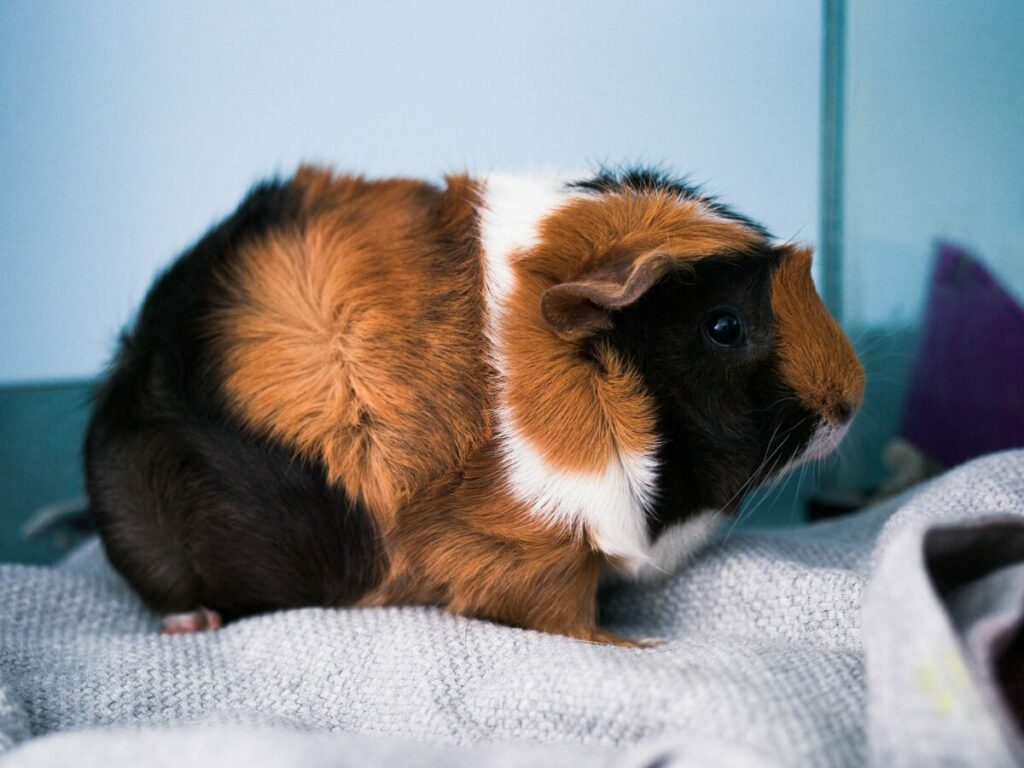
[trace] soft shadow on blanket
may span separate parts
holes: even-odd
[[[604,647],[464,619],[426,608],[288,611],[240,621],[215,634],[159,636],[159,621],[112,572],[94,542],[59,567],[0,566],[0,750],[10,766],[142,764],[156,766],[339,766],[528,765],[691,766],[1014,765],[1023,758],[1020,725],[1024,598],[1024,451],[976,460],[909,494],[847,519],[800,529],[738,532],[711,546],[690,567],[658,584],[616,587],[604,596],[603,621],[626,635],[664,637],[665,645],[640,651]]]

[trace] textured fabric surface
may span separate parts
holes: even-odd
[[[693,766],[1012,765],[1021,755],[1018,729],[997,688],[993,657],[1019,627],[1023,607],[1013,592],[1024,556],[1024,452],[1010,452],[975,461],[912,493],[850,518],[800,529],[737,532],[711,545],[688,568],[658,584],[616,586],[603,597],[603,622],[624,635],[665,638],[661,647],[635,650],[611,648],[464,619],[426,608],[288,611],[239,621],[216,633],[161,637],[158,620],[110,570],[95,543],[59,567],[0,566],[0,749],[11,766],[62,765],[226,765],[536,765]]]

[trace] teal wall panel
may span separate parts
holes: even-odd
[[[65,551],[53,536],[45,536],[27,542],[21,535],[21,528],[30,515],[42,506],[81,494],[83,490],[81,446],[87,423],[90,383],[81,381],[63,383],[0,387],[0,562],[48,562]]]

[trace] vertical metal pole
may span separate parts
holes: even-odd
[[[845,0],[824,0],[823,19],[821,185],[821,243],[819,251],[822,277],[821,291],[824,301],[838,321],[844,322],[842,273],[843,259],[842,242],[844,95],[845,33]]]

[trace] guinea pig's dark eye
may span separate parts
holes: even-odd
[[[711,312],[705,319],[703,323],[703,331],[707,338],[716,345],[727,347],[738,347],[745,341],[746,333],[742,320],[735,312],[727,309],[719,309]]]

